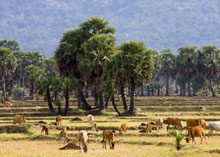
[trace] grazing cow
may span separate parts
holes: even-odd
[[[120,129],[119,130],[121,134],[123,130],[126,134],[127,124],[125,123],[121,125]]]
[[[155,124],[151,122],[147,124],[145,129],[143,130],[147,133],[150,133],[152,130],[152,124]]]
[[[57,125],[61,125],[62,120],[62,116],[60,115],[59,114],[56,118],[56,121]]]
[[[155,124],[157,128],[157,132],[159,132],[159,130],[163,128],[163,119],[161,118],[156,118],[155,120]]]
[[[109,142],[110,149],[114,149],[114,132],[109,130],[104,130],[102,134],[103,138],[102,143],[103,141],[103,148],[107,149],[106,148],[106,140],[110,141]]]
[[[92,130],[98,132],[98,130],[96,122],[95,123],[93,115],[89,114],[87,117],[87,120],[92,127]]]
[[[196,145],[195,137],[200,137],[201,141],[201,145],[202,143],[203,137],[205,140],[206,144],[207,144],[204,131],[204,130],[205,129],[200,126],[196,126],[192,127],[189,127],[188,130],[188,137],[185,138],[185,139],[188,144],[191,139],[193,144],[193,140]]]
[[[216,131],[220,131],[220,121],[216,121],[212,122],[209,122],[209,137],[212,136],[213,138],[213,131],[215,130]]]
[[[77,140],[79,144],[80,150],[80,152],[84,152],[82,151],[87,152],[88,150],[88,136],[87,131],[83,130],[82,130],[78,132],[77,136]]]
[[[182,125],[180,121],[180,119],[172,117],[168,117],[165,121],[164,119],[164,123],[167,124],[168,124],[167,129],[168,132],[170,125],[174,125],[175,126],[174,130],[175,129],[177,128],[175,127],[179,127],[181,132],[183,129]]]
[[[14,118],[14,124],[18,123],[21,124],[22,123],[26,123],[26,117],[23,115],[15,115]]]
[[[44,132],[46,134],[44,135],[49,135],[49,129],[44,125],[43,124],[41,131],[41,136]]]
[[[67,130],[65,126],[60,133],[60,140],[61,138],[64,142],[64,143],[69,141],[69,138],[68,138],[66,130]]]

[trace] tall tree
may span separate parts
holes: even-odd
[[[199,52],[198,64],[198,68],[201,74],[203,74],[207,79],[208,80],[210,89],[212,93],[212,96],[215,97],[216,95],[213,88],[213,84],[212,83],[214,78],[218,76],[220,72],[220,50],[215,46],[203,46],[202,49],[203,50]]]
[[[6,97],[6,77],[15,70],[16,66],[17,66],[16,59],[16,58],[10,49],[6,48],[0,48],[0,61],[1,59],[0,66],[1,75],[2,85],[2,91],[3,101]]]
[[[191,81],[193,77],[197,74],[197,70],[196,65],[197,67],[197,62],[198,54],[197,47],[191,46],[186,46],[178,49],[179,53],[176,60],[176,68],[179,73],[185,73],[187,77],[188,87],[188,96],[191,96]]]
[[[169,94],[169,84],[170,78],[173,74],[174,72],[175,74],[175,70],[176,56],[170,52],[172,51],[168,49],[169,50],[166,50],[162,51],[160,55],[161,61],[161,69],[160,73],[165,79],[166,77],[166,96],[170,95]]]
[[[130,105],[129,112],[130,114],[134,114],[134,93],[136,88],[141,85],[142,81],[147,82],[149,82],[151,78],[153,69],[153,64],[152,51],[146,48],[142,42],[130,41],[129,42],[123,43],[121,44],[119,49],[121,50],[123,63],[122,64],[122,65],[125,69],[127,72],[127,76],[131,87],[130,89],[131,93],[130,100]]]
[[[114,29],[108,25],[108,22],[100,18],[91,18],[80,24],[80,25],[78,29],[72,30],[69,31],[64,34],[59,46],[55,53],[55,58],[59,68],[59,70],[63,76],[67,77],[72,76],[78,79],[80,83],[80,85],[77,90],[78,92],[79,97],[78,97],[85,106],[85,109],[90,109],[91,107],[86,100],[83,94],[83,87],[87,84],[83,77],[81,73],[84,72],[79,68],[80,59],[82,59],[82,57],[78,57],[80,53],[80,56],[84,56],[85,54],[83,46],[84,42],[88,41],[93,35],[102,34],[107,34],[111,35],[114,34]]]

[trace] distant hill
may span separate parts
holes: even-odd
[[[131,40],[143,41],[147,47],[161,51],[159,50],[170,48],[175,52],[180,46],[187,45],[194,45],[199,46],[212,44],[220,47],[220,4],[218,0],[32,0],[0,0],[0,39],[10,39],[17,40],[19,43],[22,51],[33,51],[38,50],[47,55],[47,56],[51,56],[56,48],[63,33],[69,29],[75,28],[87,18],[95,16],[102,17],[108,21],[116,30],[117,45],[124,41]]]

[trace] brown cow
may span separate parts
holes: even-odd
[[[44,125],[43,125],[41,130],[41,134],[45,133],[45,135],[48,135],[49,133],[49,129]]]
[[[200,126],[196,126],[192,127],[189,127],[188,130],[188,137],[185,138],[185,139],[188,144],[191,139],[193,144],[193,140],[196,145],[195,137],[200,137],[201,141],[201,145],[202,143],[203,137],[205,140],[206,144],[207,144],[204,131],[204,130],[205,129]]]
[[[175,129],[177,128],[175,127],[179,127],[181,132],[183,129],[182,125],[180,121],[180,119],[173,117],[168,117],[165,121],[164,119],[164,123],[167,124],[168,124],[167,129],[168,132],[170,125],[174,125],[175,126],[174,130]]]
[[[120,129],[119,130],[121,134],[123,130],[126,134],[127,124],[125,123],[121,125]]]
[[[202,119],[203,120],[197,119],[188,119],[186,123],[187,123],[187,128],[195,126],[200,126],[204,128],[206,127],[206,121]]]
[[[147,127],[143,130],[147,133],[150,133],[152,130],[152,123],[148,123],[146,126]]]
[[[103,148],[107,149],[106,148],[106,140],[110,141],[109,142],[110,149],[114,149],[114,135],[113,131],[108,130],[104,130],[102,134],[103,138],[102,143],[103,141]]]
[[[23,115],[15,115],[14,118],[14,124],[18,123],[21,124],[22,123],[26,123],[26,117]]]
[[[61,125],[62,120],[62,116],[60,115],[59,114],[56,118],[56,121],[57,125]]]

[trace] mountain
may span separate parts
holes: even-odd
[[[4,39],[17,40],[22,51],[39,51],[48,56],[54,55],[53,54],[63,33],[68,30],[77,28],[78,25],[88,18],[96,16],[101,17],[109,21],[109,24],[116,29],[116,37],[118,46],[122,41],[134,40],[143,41],[147,47],[160,51],[169,48],[171,48],[175,53],[179,47],[186,45],[195,45],[199,47],[206,45],[215,45],[220,47],[220,4],[218,0],[32,0],[0,0],[0,39]]]

